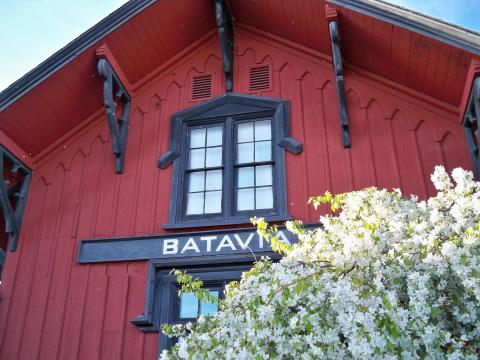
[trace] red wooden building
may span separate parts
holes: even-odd
[[[450,170],[459,166],[479,172],[477,123],[480,115],[480,34],[475,33],[377,0],[131,0],[0,94],[0,203],[6,232],[0,235],[2,266],[0,293],[0,359],[152,359],[170,343],[157,331],[160,323],[194,318],[200,313],[215,312],[215,304],[196,304],[189,297],[178,299],[174,280],[167,271],[180,267],[198,275],[219,297],[224,283],[239,276],[254,260],[252,253],[269,254],[269,246],[251,230],[248,219],[255,213],[277,223],[294,217],[314,224],[320,215],[306,205],[307,197],[329,190],[336,193],[372,186],[394,188],[425,198],[435,193],[428,176],[438,163]],[[283,229],[284,240],[295,240]]]

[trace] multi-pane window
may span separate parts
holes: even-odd
[[[214,315],[218,310],[218,301],[220,290],[218,289],[213,289],[209,290],[211,297],[217,299],[214,301],[210,301],[206,300],[200,301],[194,292],[184,292],[180,294],[179,299],[179,313],[178,317],[182,320],[189,319],[197,319],[201,315]]]
[[[240,121],[226,120],[222,123],[205,126],[193,126],[188,128],[188,159],[185,174],[186,203],[185,212],[185,217],[197,217],[204,215],[223,214],[224,210],[222,204],[223,197],[228,195],[234,204],[232,212],[237,213],[249,211],[274,209],[274,159],[272,147],[272,121],[269,117],[252,121],[244,120]],[[233,182],[228,190],[224,188],[224,180],[225,174],[231,176]],[[224,137],[225,128],[232,128],[232,133],[230,137]],[[231,138],[230,142],[224,143],[224,138]],[[229,121],[233,123],[229,126],[225,125]],[[231,194],[224,194],[229,190]]]
[[[262,209],[271,209],[274,207],[273,192],[273,176],[272,137],[271,120],[259,120],[261,121],[242,122],[237,125],[236,138],[236,154],[235,169],[237,182],[236,197],[236,211],[248,211]]]
[[[284,100],[228,93],[222,96],[172,115],[169,149],[158,159],[158,167],[164,168],[174,161],[171,196],[169,223],[162,226],[167,229],[249,223],[252,216],[262,216],[268,221],[281,221],[289,219],[286,194],[285,150],[297,154],[302,151],[302,144],[290,136],[289,113],[288,101]]]
[[[195,322],[200,316],[215,315],[219,310],[219,300],[223,298],[226,285],[233,281],[238,281],[241,277],[243,273],[251,268],[251,264],[236,261],[226,264],[222,263],[221,260],[213,260],[208,267],[199,267],[191,266],[195,260],[186,258],[184,263],[189,265],[186,272],[194,278],[202,281],[204,288],[209,290],[210,296],[208,300],[199,300],[194,292],[180,292],[181,287],[177,281],[177,276],[171,273],[172,264],[159,263],[159,267],[152,273],[155,279],[153,291],[146,293],[153,296],[147,300],[154,318],[151,320],[155,325],[155,329],[160,329],[161,325],[165,323],[174,324],[184,324],[188,322]],[[159,351],[166,349],[175,344],[177,338],[169,338],[161,333],[159,341]]]
[[[192,215],[213,214],[222,212],[223,163],[223,126],[200,127],[192,128],[189,131],[189,156],[187,172],[188,180],[188,187],[186,215]]]

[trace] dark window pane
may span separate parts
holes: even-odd
[[[254,168],[252,167],[244,167],[242,168],[238,168],[238,188],[253,187],[254,185]]]
[[[186,214],[189,215],[203,214],[203,208],[204,194],[205,193],[202,192],[198,193],[190,193],[188,194],[187,205],[187,209]]]
[[[270,161],[271,159],[271,141],[262,141],[260,142],[255,142],[255,162],[266,161]]]
[[[268,165],[264,166],[257,166],[256,169],[256,186],[263,186],[272,185],[272,167],[271,165]]]
[[[272,187],[268,186],[270,187],[264,187],[256,188],[256,209],[269,209],[273,208],[273,194]]]
[[[180,296],[180,313],[179,317],[182,318],[197,318],[198,314],[198,302],[197,298],[193,292],[188,292],[190,293],[182,293]]]
[[[221,211],[221,206],[222,192],[220,191],[212,191],[210,192],[206,192],[205,195],[205,213],[207,214],[216,213],[220,213]]]
[[[205,172],[203,171],[196,171],[198,172],[194,172],[190,173],[189,180],[189,192],[193,192],[204,191],[205,183]]]
[[[207,152],[206,159],[206,167],[212,167],[221,166],[222,164],[222,147],[214,147],[210,148],[207,148],[206,151]]]
[[[189,167],[190,169],[203,168],[205,167],[205,150],[203,147],[202,149],[198,149],[190,150],[190,156]]]
[[[190,148],[194,148],[205,147],[205,138],[206,130],[205,128],[201,128],[199,129],[192,129],[190,133]]]
[[[253,135],[254,133],[253,122],[248,122],[250,123],[243,123],[238,125],[237,130],[238,134],[237,135],[238,139],[237,140],[239,143],[244,142],[252,142],[254,139]]]
[[[267,140],[271,140],[271,123],[270,119],[265,121],[259,121],[255,123],[255,141]]]
[[[207,145],[208,147],[215,146],[221,146],[222,144],[223,128],[220,126],[216,127],[211,127],[207,128]]]
[[[212,290],[208,292],[217,299],[213,302],[204,302],[200,303],[200,315],[213,315],[217,313],[218,309],[218,302],[219,292],[217,291]]]
[[[249,210],[253,210],[254,208],[254,188],[249,188],[247,189],[239,189],[237,193],[237,210],[240,211]]]
[[[212,171],[208,171],[206,177],[206,189],[207,191],[216,190],[221,190],[222,188],[222,170],[214,170]]]
[[[246,143],[242,144],[238,144],[237,149],[237,161],[239,164],[244,163],[249,163],[254,161],[254,156],[253,152],[254,148],[254,143]]]

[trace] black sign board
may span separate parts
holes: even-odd
[[[78,256],[78,263],[85,263],[122,261],[189,257],[264,253],[272,251],[270,243],[257,233],[255,228],[235,229],[188,233],[181,233],[156,236],[86,240],[81,241]],[[277,236],[278,240],[291,244],[296,242],[298,238],[284,227],[280,227]]]

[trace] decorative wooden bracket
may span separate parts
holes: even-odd
[[[116,159],[116,171],[119,175],[123,173],[129,121],[129,115],[131,103],[131,98],[124,86],[117,75],[113,70],[108,60],[104,58],[99,58],[97,66],[97,72],[104,78],[103,94],[105,110],[106,115],[112,139],[112,143],[113,153]],[[121,115],[117,118],[117,105],[121,104]]]
[[[480,160],[479,155],[480,133],[479,122],[480,124],[480,75],[478,75],[473,82],[468,102],[465,111],[463,122],[464,129],[468,147],[472,159],[475,178],[480,179]]]
[[[336,10],[330,6],[326,5],[325,9],[328,23],[332,50],[333,67],[334,69],[337,93],[340,115],[340,122],[342,133],[342,140],[344,148],[350,148],[351,146],[348,117],[346,103],[346,97],[344,85],[343,69],[340,45],[340,36],[338,24],[338,15]]]
[[[232,18],[228,8],[224,0],[215,0],[216,25],[219,38],[223,62],[223,67],[226,78],[226,92],[233,92],[233,51],[234,47],[233,26]]]
[[[31,178],[31,172],[24,164],[19,161],[0,145],[0,207],[4,216],[5,226],[5,232],[9,235],[8,246],[11,252],[15,251],[17,247],[19,234],[26,202],[26,199]]]

